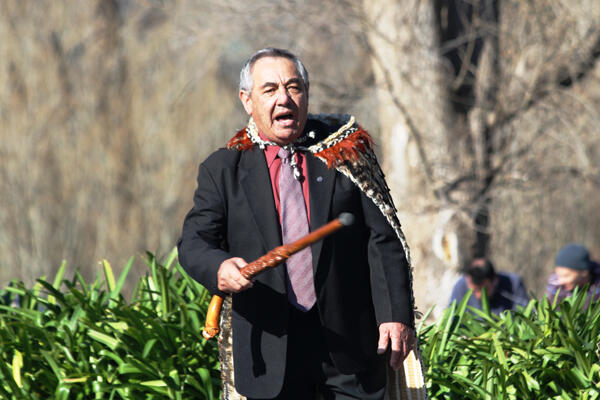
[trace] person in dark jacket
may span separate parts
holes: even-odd
[[[589,284],[588,293],[588,301],[600,298],[600,263],[591,260],[590,253],[586,247],[577,243],[571,243],[563,247],[556,255],[554,271],[549,277],[547,282],[546,293],[549,299],[560,301],[567,297],[571,296],[576,287],[582,287]]]
[[[308,116],[308,75],[299,59],[288,51],[268,48],[255,53],[241,71],[239,97],[251,120],[224,148],[217,150],[200,165],[193,207],[186,216],[179,245],[179,260],[188,273],[214,294],[232,295],[230,320],[235,390],[248,398],[275,399],[313,399],[319,394],[332,399],[382,399],[385,392],[387,365],[398,369],[415,342],[413,300],[408,252],[387,187],[370,145],[369,135],[349,116]],[[355,223],[289,258],[285,265],[268,271],[250,281],[240,273],[240,269],[278,245],[291,242],[297,232],[304,234],[321,226],[343,212],[353,213]],[[223,361],[222,369],[231,363]]]
[[[495,268],[490,260],[483,258],[474,258],[463,270],[464,274],[456,283],[452,291],[449,303],[451,304],[453,301],[460,302],[468,291],[472,289],[472,294],[469,299],[467,304],[473,308],[482,309],[481,297],[482,299],[483,288],[487,294],[492,312],[498,314],[506,310],[515,310],[517,306],[525,306],[529,301],[529,297],[524,283],[520,276],[516,274],[507,272],[496,272]]]

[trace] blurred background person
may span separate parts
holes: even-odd
[[[555,258],[555,263],[554,272],[549,276],[547,284],[546,291],[549,299],[552,300],[558,295],[557,300],[560,301],[567,297],[571,296],[576,287],[582,287],[589,284],[588,293],[594,299],[600,298],[600,263],[591,260],[589,252],[585,246],[577,243],[571,243],[563,247],[557,254]]]
[[[467,303],[469,306],[482,310],[482,295],[484,287],[489,299],[491,311],[495,314],[499,314],[505,310],[515,310],[517,305],[523,306],[527,305],[529,298],[525,285],[521,277],[516,274],[508,272],[496,272],[494,266],[490,260],[483,258],[475,258],[463,268],[463,276],[458,280],[454,286],[450,297],[449,304],[455,301],[460,302],[470,289],[473,291]]]

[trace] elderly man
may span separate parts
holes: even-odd
[[[386,362],[396,370],[415,342],[411,274],[406,245],[382,174],[372,151],[370,137],[348,116],[308,116],[309,88],[308,73],[298,58],[285,50],[268,48],[256,52],[241,70],[239,98],[250,117],[249,124],[228,142],[227,147],[216,151],[200,165],[193,207],[185,219],[179,246],[179,260],[187,272],[214,294],[232,294],[231,321],[235,390],[248,398],[275,399],[312,399],[319,395],[327,399],[382,399],[384,395]],[[357,219],[353,225],[290,257],[285,266],[273,269],[249,281],[241,275],[240,268],[277,246],[294,240],[321,226],[343,212],[351,212]]]
[[[583,245],[576,243],[572,243],[563,247],[557,254],[555,258],[555,263],[554,272],[549,276],[546,291],[550,300],[553,300],[556,296],[559,301],[567,297],[571,296],[576,287],[582,287],[589,284],[588,292],[589,296],[588,300],[600,298],[600,264],[591,260],[589,252]]]

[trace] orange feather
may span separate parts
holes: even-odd
[[[348,161],[355,162],[359,159],[359,154],[373,147],[373,143],[372,139],[366,131],[359,126],[359,129],[340,142],[322,151],[314,154],[315,156],[324,160],[329,168],[336,166]]]
[[[246,132],[246,127],[237,132],[235,136],[230,139],[227,143],[227,148],[242,151],[247,150],[253,146],[253,144]]]

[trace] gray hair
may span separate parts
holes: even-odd
[[[293,62],[307,90],[309,87],[309,82],[308,73],[301,61],[297,56],[286,50],[275,48],[264,48],[254,53],[245,63],[240,72],[239,90],[244,91],[248,93],[252,90],[253,82],[251,74],[251,71],[254,65],[259,59],[267,57],[276,57],[287,58]]]

